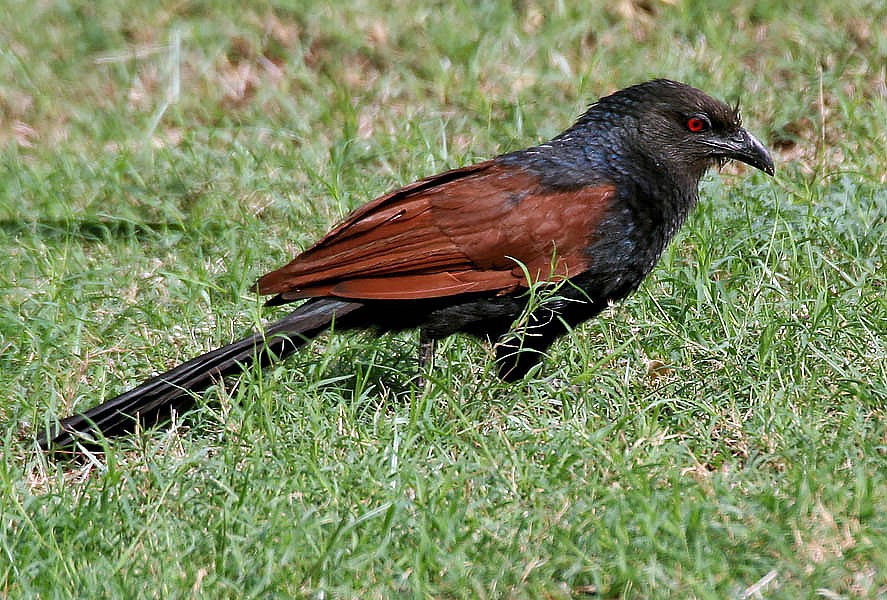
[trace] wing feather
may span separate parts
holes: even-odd
[[[545,188],[536,174],[493,160],[421,180],[381,197],[354,211],[317,243],[283,267],[262,277],[256,285],[262,294],[276,294],[278,302],[318,296],[332,296],[355,299],[418,299],[487,291],[506,293],[528,284],[522,263],[536,281],[575,276],[588,268],[588,257],[584,252],[616,189],[609,185],[566,190]]]

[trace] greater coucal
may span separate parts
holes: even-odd
[[[521,350],[497,345],[498,372],[507,381],[519,379],[541,360],[541,354],[561,334],[636,290],[696,203],[700,178],[709,168],[733,158],[773,175],[773,161],[761,142],[741,127],[739,111],[688,85],[668,80],[653,80],[611,94],[591,105],[572,127],[545,143],[423,179],[391,192],[354,211],[314,245],[281,268],[260,278],[254,289],[270,296],[269,306],[304,300],[295,310],[263,331],[184,363],[99,406],[63,420],[55,431],[38,439],[43,448],[70,446],[73,442],[132,431],[137,421],[152,423],[193,404],[195,394],[224,377],[241,372],[256,360],[264,363],[288,355],[334,323],[337,329],[372,328],[381,332],[419,327],[424,340],[436,340],[460,331],[494,341],[504,336],[527,305],[530,282],[563,282],[555,299],[535,311],[532,334],[524,337]]]

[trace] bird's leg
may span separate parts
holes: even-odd
[[[436,339],[429,337],[425,328],[421,328],[419,338],[418,374],[417,379],[417,386],[424,389],[426,382],[425,373],[433,368]]]
[[[501,337],[495,345],[498,375],[505,381],[514,382],[522,378],[545,358],[545,353],[553,341],[567,330],[558,314],[551,310],[543,308],[538,310],[531,315],[530,324],[517,331],[511,332]]]

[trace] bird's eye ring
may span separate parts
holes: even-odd
[[[699,116],[693,116],[688,119],[686,123],[688,130],[694,133],[698,133],[702,132],[706,130],[710,127],[708,120],[703,117]]]

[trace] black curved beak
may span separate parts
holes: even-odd
[[[741,127],[738,131],[718,141],[717,145],[718,153],[725,158],[737,160],[756,168],[771,176],[774,176],[774,164],[768,151],[759,140]]]

